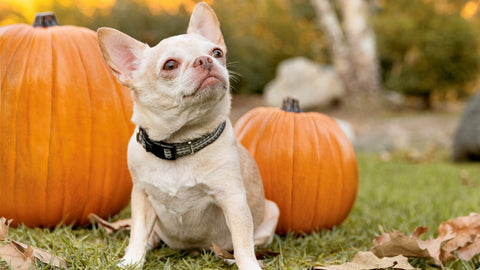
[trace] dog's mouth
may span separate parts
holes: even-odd
[[[210,90],[213,90],[221,87],[218,86],[221,85],[225,84],[224,79],[218,76],[213,74],[210,74],[201,80],[199,80],[198,85],[192,93],[187,95],[184,95],[184,98],[191,97],[201,94]]]
[[[196,90],[195,92],[201,91],[203,89],[209,86],[212,86],[216,84],[221,83],[221,80],[217,77],[213,75],[208,75],[210,76],[207,76]]]

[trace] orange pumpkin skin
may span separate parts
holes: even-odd
[[[97,41],[96,33],[85,28],[70,26],[33,27],[24,24],[0,27],[0,215],[13,220],[13,225],[23,223],[28,226],[54,227],[60,223],[81,225],[88,223],[87,214],[94,213],[104,217],[114,214],[126,206],[130,199],[131,183],[126,160],[127,145],[134,128],[130,120],[133,105],[129,90],[117,83],[101,54]]]
[[[292,231],[309,233],[315,230],[323,228],[329,229],[341,223],[348,215],[352,208],[355,201],[358,188],[358,168],[354,151],[346,136],[333,119],[322,114],[313,112],[307,113],[288,112],[277,108],[258,107],[248,112],[239,119],[235,126],[235,132],[241,143],[252,154],[258,165],[263,182],[266,198],[276,202],[280,210],[280,215],[276,232],[282,234]]]

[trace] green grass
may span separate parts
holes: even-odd
[[[264,262],[268,269],[307,269],[311,266],[337,264],[349,261],[359,251],[365,251],[370,248],[372,239],[376,236],[393,229],[409,234],[418,226],[427,226],[432,229],[425,237],[435,237],[437,227],[442,221],[480,211],[480,166],[476,164],[453,164],[448,161],[446,155],[441,153],[434,153],[434,159],[421,163],[410,162],[406,154],[396,154],[390,161],[384,161],[376,154],[359,154],[360,185],[357,200],[353,210],[345,222],[334,229],[321,231],[308,235],[296,235],[276,236],[272,244],[267,249],[279,252],[279,256],[267,258]],[[128,232],[119,232],[108,235],[104,230],[95,227],[73,228],[69,226],[61,226],[53,230],[21,227],[10,230],[10,238],[48,250],[65,259],[70,269],[115,269],[115,265],[121,257],[128,242]],[[228,266],[208,251],[203,251],[197,254],[190,254],[185,251],[172,250],[164,245],[147,253],[147,263],[143,269],[236,269],[236,266]],[[475,262],[463,262],[459,260],[447,264],[445,269],[480,269],[480,264],[477,257]],[[409,259],[414,266],[424,269],[440,269],[425,259]],[[126,218],[129,214],[129,209],[126,209],[111,219]],[[462,182],[462,171],[468,172],[470,176],[468,183]],[[39,264],[38,269],[52,269],[46,265]],[[5,263],[0,263],[0,269],[5,268]]]

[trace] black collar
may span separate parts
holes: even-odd
[[[222,133],[226,125],[226,121],[224,121],[212,132],[187,142],[179,143],[168,143],[161,141],[152,141],[144,129],[140,127],[137,133],[136,138],[139,143],[143,146],[146,151],[152,153],[159,158],[167,160],[175,160],[180,157],[192,154],[199,151],[215,141]]]

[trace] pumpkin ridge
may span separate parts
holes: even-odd
[[[319,170],[317,166],[316,171],[316,172],[315,187],[312,187],[312,190],[315,190],[315,198],[318,198],[319,196],[318,188],[320,180],[321,175],[319,172]],[[317,137],[319,137],[317,132],[311,132],[312,135],[313,133],[315,145],[314,151],[315,151],[317,156],[318,156],[317,160],[321,159],[320,158],[320,148],[318,144],[319,138]],[[316,229],[312,227],[314,227],[315,215],[317,215],[318,208],[317,210],[318,203],[313,203],[313,207],[314,205],[313,214],[310,219],[310,223],[308,227],[309,228],[311,228]],[[316,121],[309,117],[303,117],[306,119],[311,122],[312,126],[316,129]]]
[[[290,177],[287,178],[290,179],[289,191],[290,189],[290,197],[286,200],[291,202],[286,206],[289,206],[285,209],[286,215],[286,219],[288,223],[288,227],[291,228],[295,214],[295,208],[293,208],[294,188],[296,183],[294,181],[295,169],[294,165],[295,143],[295,138],[292,134],[288,134],[286,137],[292,139],[288,142],[283,142],[288,146],[284,150],[288,156],[288,158],[291,162],[290,167]],[[296,114],[294,113],[284,117],[279,117],[275,123],[275,127],[281,124],[282,128],[286,128],[286,130],[294,134],[295,132],[295,122]],[[277,172],[281,172],[278,169]],[[286,180],[285,183],[289,183]],[[281,169],[286,169],[284,168],[278,168]],[[278,176],[277,179],[278,182]]]
[[[7,65],[5,69],[0,69],[0,71],[5,71],[0,74],[0,101],[2,100],[2,96],[5,95],[6,91],[1,92],[1,89],[6,89],[6,84],[5,82],[9,71],[8,67],[15,63],[14,58],[21,50],[17,49],[21,46],[24,46],[22,41],[28,37],[29,32],[27,27],[21,27],[21,29],[16,29],[13,27],[6,26],[0,34],[5,35],[13,35],[17,36],[23,34],[20,40],[14,40],[18,42],[14,46],[9,38],[0,39],[1,48],[0,52],[9,52],[13,51],[13,53],[10,57]],[[12,163],[15,167],[15,158],[16,152],[12,150],[14,157],[12,158],[6,156],[2,150],[1,160],[2,168],[6,171],[12,172],[12,170],[6,169],[8,163]],[[2,102],[0,105],[0,128],[3,130],[9,130],[12,134],[14,131],[14,129],[3,126],[3,117],[5,117],[6,113],[2,113],[6,111],[6,110]],[[8,180],[5,173],[1,173],[2,169],[0,172],[0,179],[2,179],[6,182],[2,184],[2,188],[6,188],[7,181],[14,181],[15,177],[15,170],[12,178],[12,176]],[[6,144],[3,136],[1,136],[0,149],[5,149],[4,144]],[[10,143],[9,147],[15,149],[15,145]],[[13,202],[13,200],[6,200],[9,202]],[[10,191],[7,196],[12,194]],[[20,84],[16,84],[18,89],[19,85]],[[5,121],[9,123],[13,121]],[[10,137],[14,137],[14,133]],[[10,209],[14,208],[13,205]],[[13,46],[15,48],[9,48]]]
[[[264,111],[262,107],[257,107],[259,108],[255,108],[248,112],[241,118],[235,123],[234,130],[235,130],[241,133],[236,133],[237,138],[238,137],[242,137],[243,138],[247,132],[246,126],[255,119],[259,118],[263,115]],[[249,140],[249,145],[254,140],[252,139],[253,140]],[[252,155],[253,157],[253,152]]]
[[[130,90],[118,83],[104,59],[98,45],[97,35],[95,34],[88,40],[92,42],[92,47],[98,48],[93,52],[98,55],[99,64],[103,66],[102,72],[114,89],[108,89],[111,91],[112,99],[116,104],[115,109],[117,109],[116,113],[122,116],[121,119],[123,129],[127,135],[126,138],[115,136],[115,140],[122,142],[121,145],[125,145],[125,153],[126,153],[131,135],[130,130],[134,130],[134,125],[131,121],[132,110],[133,104]],[[126,189],[125,188],[115,183],[112,185],[108,184],[116,189],[111,188],[107,190],[112,194],[111,199],[106,206],[109,207],[112,203],[116,205],[122,205],[122,207],[118,209],[119,212],[129,201],[125,201],[125,194],[121,192]],[[124,178],[126,177],[130,179],[130,175],[125,166],[125,170],[117,178]],[[103,204],[102,206],[100,214],[107,213]],[[111,172],[117,174],[120,172],[112,170],[113,166],[109,166]],[[90,33],[90,29],[82,29],[82,31]],[[113,181],[116,178],[108,177],[106,178]],[[128,196],[129,199],[131,193],[129,192]],[[131,179],[128,183],[131,185]],[[127,182],[123,184],[127,186]],[[126,154],[124,158],[126,159]]]
[[[23,45],[28,49],[28,53],[26,53],[26,60],[24,63],[23,70],[18,74],[22,74],[21,81],[17,89],[18,91],[17,97],[15,103],[15,119],[13,122],[15,123],[14,136],[13,134],[15,149],[14,154],[15,166],[16,170],[13,176],[13,190],[15,194],[22,194],[22,192],[17,192],[17,189],[22,189],[18,180],[17,182],[18,176],[17,169],[20,167],[16,164],[20,163],[17,157],[20,141],[18,139],[19,135],[19,131],[15,130],[18,125],[18,121],[22,120],[17,117],[20,105],[23,89],[25,73],[28,68],[28,61],[31,59],[30,54],[32,49],[31,45],[33,41],[33,36],[28,31],[25,37],[29,39],[24,42],[24,38],[18,45]],[[20,207],[15,207],[15,206],[22,205],[26,202],[19,196],[14,196],[14,212],[17,216],[21,215]],[[24,51],[18,49],[18,46],[15,51]],[[23,186],[25,184],[22,182]]]
[[[9,70],[11,64],[14,62],[15,56],[21,52],[23,51],[18,49],[21,45],[23,45],[25,39],[29,37],[29,29],[26,27],[22,29],[25,33],[21,40],[18,40],[17,45],[14,50],[8,50],[10,51],[14,51],[13,55],[10,58],[10,60],[8,64],[7,65],[5,70]],[[14,28],[12,32],[15,32],[15,34],[20,34],[21,32],[17,30],[17,32]],[[6,41],[9,39],[5,38],[5,42]],[[4,33],[6,34],[9,32],[7,31]],[[4,89],[3,87],[2,89]],[[3,86],[3,83],[2,84]]]
[[[328,133],[330,140],[334,146],[331,150],[335,155],[335,163],[341,167],[337,170],[340,181],[335,181],[336,186],[337,185],[341,187],[334,189],[336,190],[340,190],[340,197],[344,190],[345,184],[344,186],[344,181],[346,176],[344,172],[344,163],[342,162],[343,158],[343,154],[341,149],[343,149],[338,142],[337,138],[338,134],[332,135],[332,131]],[[328,224],[336,224],[338,220],[341,220],[341,216],[340,214],[344,215],[343,210],[342,200],[335,203],[334,207],[334,211],[335,215],[332,215],[331,220]],[[337,125],[332,119],[333,124]],[[344,134],[339,134],[342,135]]]
[[[268,113],[267,116],[264,116],[265,119],[263,120],[262,125],[257,135],[257,137],[256,135],[253,141],[252,139],[252,143],[256,146],[253,147],[253,153],[251,153],[254,158],[255,156],[256,150],[261,137],[264,131],[265,127],[268,123],[274,112],[266,112]],[[256,114],[258,115],[252,115],[252,119],[251,117],[248,122],[247,120],[246,123],[250,122],[255,116],[261,116],[261,114]]]
[[[321,152],[329,153],[330,149],[326,150],[326,148],[330,146],[330,143],[322,143],[327,137],[329,141],[331,139],[325,135],[326,132],[328,136],[328,131],[323,126],[319,126],[318,119],[321,117],[312,117],[317,135],[322,134],[321,136],[317,136],[322,139],[318,143],[320,153],[321,151],[320,157],[321,163],[321,167],[319,175],[321,179],[321,181],[317,187],[317,194],[319,191],[319,189],[324,189],[329,188],[329,181],[333,181],[330,176],[325,179],[324,170],[326,170],[324,163],[325,163],[324,159],[329,157]],[[328,197],[323,197],[317,196],[317,201],[316,205],[321,209],[326,210],[331,202],[330,201],[330,193]],[[318,216],[316,211],[314,218],[316,224],[320,224],[321,227],[326,227],[326,219],[328,218],[321,214]]]
[[[288,138],[292,138],[292,147],[288,147],[291,148],[287,150],[293,149],[292,150],[291,157],[291,161],[292,175],[290,178],[290,210],[290,218],[288,219],[289,225],[287,227],[292,228],[293,219],[292,217],[296,215],[292,209],[296,209],[294,207],[294,196],[295,188],[294,190],[295,184],[294,180],[296,175],[295,170],[295,161],[296,159],[294,157],[296,145],[295,134],[295,126],[296,114],[295,114],[290,117],[285,117],[285,119],[291,118],[293,119],[292,128],[288,128],[287,130],[292,130],[290,131],[294,134],[290,134],[286,137]]]
[[[272,112],[268,117],[268,119],[264,119],[263,122],[262,127],[263,127],[261,136],[265,136],[265,128],[270,122],[271,121],[276,124],[276,118],[278,118],[278,114],[276,112]],[[268,189],[269,193],[267,197],[271,198],[273,197],[272,190],[271,186],[273,186],[273,181],[271,181],[267,184],[271,187],[269,188]],[[254,160],[256,157],[256,147],[259,147],[259,143],[264,140],[259,135],[257,142],[257,143],[253,149],[254,149],[255,153]],[[270,169],[273,167],[272,163],[272,159],[268,159],[270,160],[265,164],[269,164],[265,171],[269,172],[273,171]],[[272,150],[272,139],[270,138],[267,140],[269,143],[266,149],[270,151]],[[272,177],[268,177],[273,180],[276,178]]]
[[[69,32],[71,33],[64,35],[69,38],[70,42],[77,53],[78,57],[82,67],[81,70],[85,71],[82,81],[85,83],[88,95],[88,103],[89,105],[87,109],[89,110],[89,132],[85,132],[84,134],[89,134],[90,139],[88,144],[93,147],[94,137],[92,134],[94,130],[92,107],[93,100],[92,99],[92,94],[93,88],[89,79],[88,73],[87,71],[89,67],[85,64],[85,60],[82,55],[82,51],[78,45],[78,41],[74,37],[79,33],[75,31]],[[92,147],[89,147],[88,155],[87,159],[89,160],[88,169],[88,174],[86,188],[86,194],[89,194],[93,173],[92,169],[94,160],[92,157]],[[84,213],[87,211],[87,207],[89,200],[86,200],[81,207],[80,213],[80,219],[82,219],[90,213]],[[104,205],[103,203],[101,207],[103,214]],[[71,25],[66,27],[72,27]],[[68,30],[64,27],[63,29]],[[80,74],[77,75],[80,76]]]
[[[68,140],[64,140],[58,145],[52,144],[54,150],[61,150],[61,160],[60,167],[64,161],[75,161],[67,171],[58,175],[58,171],[52,178],[53,183],[61,183],[59,186],[63,187],[63,192],[55,192],[56,196],[62,196],[52,203],[61,203],[57,215],[54,222],[62,221],[67,224],[73,223],[77,210],[75,206],[80,202],[85,201],[77,199],[77,203],[69,199],[73,193],[81,197],[83,189],[78,191],[76,188],[77,181],[66,181],[68,178],[80,173],[85,174],[84,170],[79,169],[80,165],[85,165],[84,159],[76,160],[79,155],[83,156],[85,149],[81,148],[72,149],[71,146],[83,146],[86,140],[79,136],[75,136],[73,128],[78,129],[83,126],[84,117],[77,111],[73,112],[72,105],[77,106],[81,106],[76,103],[72,103],[68,108],[63,109],[68,100],[83,101],[81,95],[84,95],[83,87],[79,87],[77,79],[73,81],[74,95],[72,95],[63,80],[69,79],[78,78],[78,55],[72,47],[70,33],[73,30],[67,26],[53,27],[46,28],[51,31],[54,44],[59,45],[55,49],[55,62],[57,65],[55,79],[56,86],[53,95],[57,94],[53,108],[55,119],[54,129],[58,131],[53,139],[56,140],[61,140],[61,136],[73,136]],[[75,121],[74,125],[67,125],[66,117],[71,118]],[[52,160],[52,164],[59,166],[59,162],[58,157]]]
[[[323,213],[319,213],[322,209],[321,204],[321,200],[326,201],[324,197],[319,196],[319,189],[321,189],[324,182],[325,181],[323,173],[323,166],[324,166],[322,162],[319,163],[321,164],[317,164],[317,172],[315,180],[314,178],[316,184],[315,189],[315,202],[314,204],[315,208],[313,214],[311,218],[311,224],[309,227],[311,231],[317,229],[317,226],[324,226],[323,222],[318,222],[318,215],[323,216]],[[315,146],[314,151],[316,151],[318,156],[318,160],[321,160],[323,155],[322,146],[320,142],[322,138],[319,134],[319,129],[317,121],[313,118],[309,116],[304,118],[308,118],[311,123],[314,130],[313,134],[315,134]],[[313,186],[312,189],[313,191]]]
[[[287,184],[288,181],[280,181],[278,180],[284,177],[282,175],[288,174],[290,179],[293,177],[294,171],[293,167],[290,167],[288,172],[285,170],[288,168],[283,167],[283,160],[280,160],[280,155],[275,155],[276,159],[270,158],[270,162],[274,161],[273,167],[275,172],[275,176],[273,179],[277,182],[274,186],[278,188],[286,188],[285,184],[280,186],[281,183]],[[291,191],[286,193],[291,195],[286,197],[282,202],[285,206],[283,213],[283,218],[280,216],[283,220],[291,221],[293,213],[292,204],[287,202],[292,200],[293,188],[291,181],[288,189]],[[284,129],[286,125],[286,121],[292,117],[294,118],[295,114],[294,113],[284,116],[282,111],[277,111],[276,115],[276,119],[273,120],[272,130],[278,130],[277,127],[280,126]],[[293,158],[293,149],[290,144],[283,142],[283,146],[287,147],[280,147],[283,149],[273,149],[273,151],[279,152],[288,151],[289,158]],[[272,144],[275,140],[275,137],[279,138],[283,138],[283,136],[279,136],[279,134],[273,131],[270,141],[270,145],[269,149],[272,149]],[[275,192],[276,196],[282,192]]]
[[[63,224],[67,218],[69,218],[68,214],[66,217],[65,213],[67,208],[66,204],[67,196],[66,197],[67,191],[67,185],[61,185],[63,189],[61,193],[61,201],[60,199],[62,207],[58,208],[58,216],[53,220],[57,221],[60,220]],[[53,113],[57,111],[57,107],[59,104],[58,98],[55,98],[55,93],[61,91],[60,86],[58,86],[58,78],[62,75],[57,73],[63,71],[56,68],[56,73],[54,76],[54,80],[56,86],[55,89],[57,91],[51,91],[54,96],[54,100],[56,100],[55,104],[52,104],[52,111],[52,115],[56,115],[56,113]],[[54,38],[59,30],[63,29],[63,27],[50,27],[46,28],[52,33],[52,40],[56,40]],[[53,131],[56,122],[52,120],[53,125],[52,128]],[[56,177],[52,177],[52,180],[58,181],[61,179],[53,179]],[[54,149],[55,144],[51,144],[52,148],[51,149]],[[60,37],[65,38],[65,35],[61,34]],[[58,39],[54,43],[58,44]],[[61,44],[63,45],[64,40],[63,39]],[[54,195],[54,196],[58,196],[58,193]],[[54,151],[50,150],[51,154]],[[55,64],[59,62],[54,61]],[[55,29],[57,31],[51,31]],[[52,158],[51,161],[55,161]],[[66,46],[61,46],[64,47]],[[68,225],[70,224],[65,224]]]
[[[46,198],[50,198],[50,190],[49,188],[51,169],[50,163],[51,159],[52,139],[52,133],[54,122],[52,121],[54,110],[54,91],[55,87],[54,86],[56,79],[56,72],[52,72],[56,70],[54,58],[54,43],[51,30],[49,31],[50,35],[50,39],[51,49],[52,50],[48,52],[52,55],[51,56],[52,77],[50,85],[50,112],[49,116],[50,121],[49,132],[49,149],[47,155],[48,155],[46,167],[47,167],[45,190]],[[45,203],[44,210],[44,216],[46,217],[50,216],[49,203]],[[44,225],[51,221],[47,220],[46,222],[42,221]]]
[[[48,216],[43,203],[48,198],[46,192],[39,192],[36,190],[44,190],[45,184],[48,180],[48,175],[47,175],[49,154],[48,147],[50,140],[50,133],[46,133],[46,122],[50,125],[51,116],[44,109],[51,106],[51,99],[46,99],[43,89],[48,85],[51,86],[51,76],[40,76],[37,68],[30,68],[29,76],[42,77],[41,83],[38,84],[37,87],[29,87],[29,102],[29,108],[28,119],[33,121],[28,124],[29,130],[29,137],[38,152],[33,152],[37,169],[36,170],[36,176],[38,180],[28,185],[32,190],[31,192],[27,191],[27,194],[36,194],[36,196],[31,196],[36,200],[29,203],[35,208],[34,214],[31,215],[30,220],[38,220],[43,224],[47,223]],[[42,63],[42,72],[46,70],[51,70],[51,55],[48,54],[51,47],[51,35],[45,31],[33,31],[34,41],[32,47],[34,56],[41,55],[42,61],[38,61],[39,58],[36,58],[33,64],[28,64],[29,67],[36,67],[38,62]],[[46,64],[49,59],[50,63]]]

